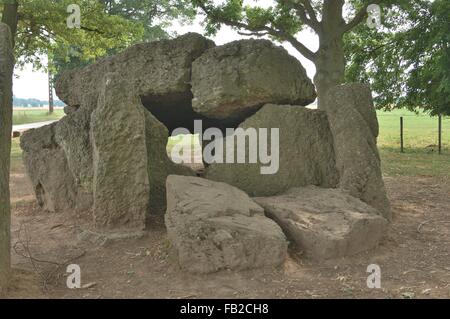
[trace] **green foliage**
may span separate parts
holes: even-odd
[[[19,0],[19,21],[16,39],[16,65],[21,66],[27,63],[32,63],[36,69],[46,68],[42,60],[46,55],[53,64],[49,65],[51,70],[56,73],[64,69],[82,66],[91,63],[97,59],[117,52],[138,42],[154,40],[165,38],[170,36],[165,30],[175,18],[187,22],[195,16],[195,12],[188,0],[45,0]],[[81,12],[81,29],[70,29],[67,25],[67,19],[70,14],[66,11],[69,4],[76,4],[80,6]],[[0,5],[0,15],[4,7]]]
[[[165,30],[171,25],[174,19],[178,19],[182,22],[190,22],[195,16],[196,12],[189,0],[124,0],[120,1],[114,0],[97,0],[104,5],[107,13],[111,15],[119,16],[130,21],[134,21],[143,25],[144,29],[143,41],[152,41],[160,39],[168,38],[172,35]]]
[[[282,30],[288,34],[294,35],[303,28],[302,22],[289,6],[284,5],[277,1],[275,6],[244,5],[243,0],[231,0],[225,1],[221,4],[217,5],[214,0],[192,0],[193,4],[197,7],[205,9],[209,13],[204,21],[206,30],[208,35],[213,35],[218,31],[224,22],[239,30],[246,29],[251,32],[258,33],[258,35],[263,35],[268,34],[266,28]],[[255,1],[260,5],[264,1]],[[271,36],[280,40],[280,38],[273,35]]]
[[[347,81],[360,81],[370,83],[377,95],[376,100],[377,107],[385,109],[404,108],[415,111],[423,109],[431,114],[443,114],[450,115],[450,2],[446,0],[436,0],[432,2],[424,0],[402,2],[388,11],[384,9],[383,24],[383,29],[377,32],[360,26],[352,33],[346,35],[345,40],[347,56],[347,66],[346,77]]]
[[[134,23],[121,17],[107,14],[103,5],[97,1],[85,0],[19,0],[19,21],[16,39],[16,63],[20,66],[30,62],[37,68],[43,68],[42,57],[47,55],[52,56],[56,49],[69,51],[71,46],[80,47],[80,55],[85,60],[93,59],[106,53],[109,48],[123,48],[142,38],[144,31],[142,25]],[[78,4],[81,10],[82,24],[82,29],[70,29],[67,25],[67,8],[69,4]],[[0,12],[4,9],[0,5]]]
[[[57,76],[65,70],[86,66],[91,63],[97,58],[114,54],[120,51],[125,47],[137,42],[146,41],[153,41],[168,38],[174,35],[167,32],[166,30],[172,23],[176,19],[183,23],[191,21],[195,16],[195,11],[189,0],[124,0],[120,1],[114,0],[97,0],[103,7],[103,9],[107,15],[117,17],[135,25],[142,27],[131,42],[125,42],[124,46],[118,45],[111,46],[93,58],[83,54],[81,47],[75,43],[70,43],[66,45],[59,43],[55,46],[54,53],[52,57],[54,72]]]

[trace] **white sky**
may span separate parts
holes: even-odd
[[[33,71],[31,65],[27,65],[23,70],[16,70],[15,74],[19,77],[14,79],[14,88],[13,86],[14,95],[21,98],[35,98],[46,101],[48,100],[48,81],[47,74],[40,72]],[[235,31],[228,27],[224,26],[213,39],[218,46],[235,40],[246,38],[240,35]],[[309,77],[312,78],[315,73],[315,68],[313,63],[303,57],[289,44],[282,44],[289,52],[292,55],[299,59],[305,68]],[[174,31],[179,35],[189,32],[195,32],[203,34],[203,28],[198,19],[191,25],[182,26],[176,23],[169,31]],[[318,47],[318,40],[316,35],[309,31],[303,31],[296,37],[304,44],[313,51],[316,51]]]

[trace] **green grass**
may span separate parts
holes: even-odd
[[[443,118],[443,155],[437,155],[438,133],[438,121],[437,117],[431,117],[425,114],[421,114],[417,115],[411,112],[402,110],[396,110],[391,112],[378,112],[378,118],[380,126],[380,135],[378,141],[378,145],[380,149],[384,174],[392,176],[402,175],[413,176],[421,175],[430,176],[450,176],[450,118]],[[400,153],[400,116],[404,116],[404,139],[405,153]]]
[[[34,123],[54,120],[58,120],[64,116],[64,112],[62,109],[58,109],[54,110],[53,114],[49,114],[47,110],[17,110],[15,109],[13,112],[13,125],[17,125]]]
[[[18,138],[14,138],[13,140],[12,138],[11,153],[11,172],[18,172],[23,170],[22,159],[22,151],[20,147],[20,139]]]

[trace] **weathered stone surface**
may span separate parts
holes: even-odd
[[[370,205],[376,208],[390,221],[391,218],[390,204],[386,192],[382,176],[380,159],[377,147],[378,123],[370,89],[367,85],[354,83],[337,86],[329,91],[325,105],[330,105],[326,110],[333,135],[336,155],[336,164],[340,174],[340,188],[348,192],[353,196],[359,198]]]
[[[209,49],[193,63],[192,72],[193,109],[200,114],[213,118],[225,120],[234,119],[244,120],[249,115],[267,103],[301,105],[307,105],[314,101],[316,97],[314,86],[299,61],[290,55],[281,47],[277,47],[271,42],[267,40],[240,40],[221,46]]]
[[[214,182],[195,177],[185,177],[170,175],[167,180],[167,203],[166,224],[169,236],[176,250],[181,267],[191,272],[198,273],[206,273],[218,271],[224,269],[244,269],[279,266],[285,259],[287,251],[287,245],[285,237],[280,228],[272,221],[264,216],[263,209],[252,201],[244,192],[227,184]]]
[[[289,239],[309,257],[318,260],[342,257],[355,254],[375,247],[382,238],[387,230],[388,223],[377,210],[338,189],[323,189],[312,186],[304,188],[295,188],[280,196],[253,199],[265,209],[267,215],[276,221],[281,227]]]
[[[192,171],[187,168],[176,165],[168,159],[165,149],[168,137],[168,130],[150,114],[142,105],[140,99],[131,92],[122,90],[125,86],[124,82],[118,74],[108,74],[105,79],[105,87],[100,96],[98,106],[92,114],[91,131],[93,147],[93,160],[94,174],[93,182],[94,204],[94,215],[96,226],[102,228],[122,228],[139,230],[144,228],[146,214],[150,211],[165,209],[165,183],[167,175],[171,173],[193,175]]]
[[[93,171],[92,148],[90,137],[90,129],[91,113],[84,109],[80,109],[79,111],[71,113],[60,120],[55,126],[55,141],[64,151],[66,157],[69,170],[67,173],[71,173],[77,188],[77,196],[76,205],[79,210],[87,210],[92,206],[93,202],[92,194],[93,190],[92,184],[93,182]]]
[[[55,141],[55,129],[56,123],[36,129],[29,130],[24,133],[21,138],[21,147],[23,150],[23,158],[26,169],[32,183],[39,205],[48,211],[59,212],[76,207],[75,201],[77,196],[75,183],[73,176],[70,172],[64,151]]]
[[[270,129],[279,127],[279,170],[274,174],[263,175],[260,168],[268,164],[262,164],[260,158],[256,164],[249,163],[249,142],[245,145],[247,164],[211,164],[206,171],[206,178],[227,183],[242,189],[251,196],[269,196],[279,194],[293,187],[312,185],[327,187],[335,187],[339,178],[335,167],[335,156],[333,148],[333,140],[325,112],[287,105],[272,105],[268,104],[254,115],[241,124],[240,128],[246,129],[257,128],[269,128],[269,146],[271,141]],[[226,144],[235,137],[226,137]],[[239,146],[235,145],[235,155]]]
[[[14,63],[10,29],[6,24],[0,23],[0,296],[6,289],[8,279],[9,281],[10,261],[10,226],[11,222],[10,213],[10,190],[9,186],[10,168],[11,135],[12,125],[12,79]]]
[[[90,66],[64,73],[58,80],[55,87],[58,97],[70,106],[75,107],[80,106],[91,110],[95,108],[103,80],[107,73],[119,73],[124,80],[124,89],[134,92],[136,96],[146,97],[151,96],[156,100],[160,97],[171,95],[173,99],[179,95],[181,99],[190,98],[191,62],[198,57],[208,48],[214,46],[213,42],[196,33],[189,33],[173,40],[164,40],[136,45],[114,56],[106,58]]]
[[[94,193],[94,219],[97,227],[105,228],[145,229],[145,215],[149,208],[150,188],[147,170],[148,161],[145,134],[145,118],[144,111],[137,96],[130,95],[131,91],[123,90],[125,83],[107,75],[104,81],[105,86],[99,98],[98,106],[92,114],[91,132],[93,141]]]

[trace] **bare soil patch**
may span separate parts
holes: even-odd
[[[16,269],[13,287],[8,297],[39,298],[450,298],[450,183],[448,179],[429,177],[389,177],[385,179],[393,209],[394,219],[387,236],[378,248],[355,256],[319,263],[310,261],[291,250],[289,258],[282,269],[268,269],[255,271],[235,272],[226,271],[208,275],[191,275],[179,270],[167,238],[162,216],[149,220],[147,232],[142,238],[117,241],[106,241],[83,233],[88,216],[69,212],[62,214],[51,214],[40,209],[33,198],[31,189],[23,172],[12,174],[11,183],[13,202],[12,230],[13,252],[13,264]],[[82,272],[82,284],[90,288],[71,290],[66,287],[66,266],[70,262],[80,265]],[[366,269],[369,264],[379,264],[382,272],[382,289],[369,289],[366,284],[367,276]]]

